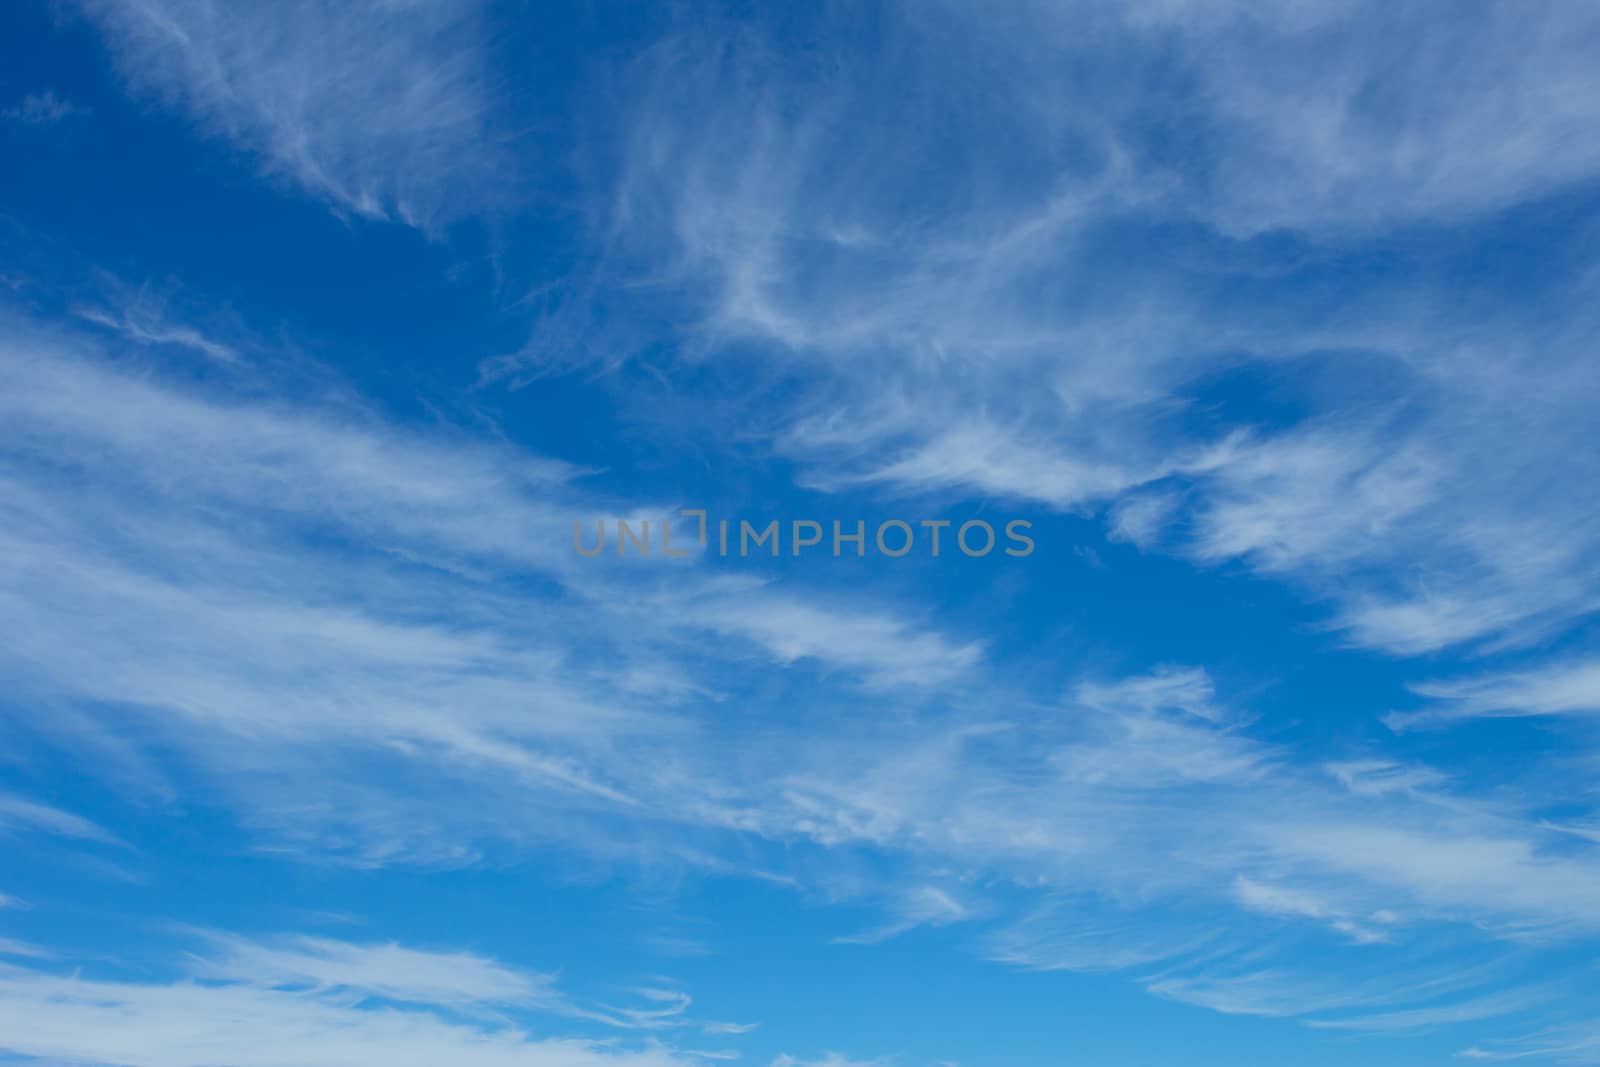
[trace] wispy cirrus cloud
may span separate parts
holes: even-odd
[[[95,721],[114,725],[121,745],[152,743],[191,753],[193,772],[214,777],[262,846],[374,866],[473,864],[486,848],[549,840],[603,859],[629,850],[732,872],[777,869],[788,885],[827,884],[837,858],[870,852],[876,872],[843,892],[885,912],[864,938],[877,941],[931,926],[1006,925],[1014,911],[949,872],[970,871],[1031,901],[1086,900],[1074,920],[991,955],[1017,964],[1113,971],[1154,986],[1148,968],[1191,964],[1157,991],[1219,1006],[1241,1003],[1239,983],[1205,993],[1267,929],[1300,927],[1362,952],[1407,948],[1427,923],[1582,939],[1600,925],[1591,900],[1596,861],[1566,836],[1516,812],[1453,802],[1441,778],[1381,759],[1302,767],[1289,747],[1260,740],[1203,669],[1175,666],[1074,681],[1048,706],[1004,685],[972,643],[831,593],[708,578],[693,563],[659,578],[581,566],[570,552],[570,514],[597,506],[572,467],[458,436],[407,431],[368,411],[256,400],[116,369],[85,338],[23,332],[7,351],[5,409],[11,420],[1,503],[6,510],[8,677],[39,699],[99,710],[28,726],[73,747]],[[383,985],[387,949],[300,941],[223,947],[207,963],[226,981],[242,966],[290,988],[366,989],[399,1001],[426,991]],[[741,671],[769,677],[817,663],[832,707],[873,710],[822,718],[750,699]],[[427,972],[493,996],[556,1007],[538,983],[471,960],[432,959]],[[606,636],[605,601],[623,587],[640,603],[671,607],[674,628],[625,646]],[[566,1013],[601,1026],[677,1028],[686,1018],[679,999],[633,1008],[586,1004]],[[1201,902],[1223,909],[1216,945],[1195,944],[1182,917]],[[71,495],[45,491],[66,470],[76,479]],[[235,995],[276,1003],[277,988]]]
[[[1586,717],[1600,714],[1600,661],[1583,656],[1523,670],[1482,673],[1461,678],[1414,684],[1412,689],[1430,702],[1418,711],[1390,713],[1384,721],[1396,729],[1431,727],[1473,718],[1560,716]]]
[[[380,768],[397,758],[440,775],[434,786],[560,796],[595,815],[635,809],[646,795],[688,788],[712,754],[694,751],[724,682],[711,676],[715,664],[818,667],[850,686],[951,685],[978,665],[978,646],[844,595],[819,600],[757,583],[714,580],[692,561],[634,576],[627,593],[670,614],[675,624],[628,642],[612,627],[631,601],[614,599],[626,573],[607,561],[581,561],[570,549],[572,516],[608,510],[569,466],[478,441],[404,433],[360,410],[263,403],[126,373],[93,352],[93,338],[22,332],[8,342],[3,366],[9,433],[0,483],[9,571],[0,607],[22,636],[2,664],[10,681],[42,700],[123,709],[147,739],[165,737],[214,768],[342,764],[342,781],[323,778],[285,803],[263,804],[279,831],[297,836],[320,826],[362,863],[425,855],[445,863],[470,859],[477,830],[448,841],[472,806],[421,804],[418,784],[396,792]],[[106,711],[32,720],[28,728],[78,744]],[[519,837],[540,823],[530,817],[503,819],[499,833]],[[694,810],[699,800],[653,809],[670,821]],[[65,496],[49,487],[69,472],[80,488]],[[670,760],[653,753],[679,739]]]
[[[76,118],[81,118],[89,114],[88,109],[75,104],[52,90],[47,89],[26,94],[22,99],[0,111],[0,117],[28,126],[51,126]]]
[[[146,307],[132,306],[118,312],[98,307],[84,307],[77,312],[78,317],[122,334],[141,344],[174,345],[195,351],[208,358],[224,363],[235,363],[241,358],[237,350],[232,346],[209,337],[190,326],[165,322],[159,312]]]
[[[1437,251],[1369,286],[1339,267],[1381,255],[1384,227],[1474,223],[1577,187],[1600,172],[1600,158],[1571,132],[1598,119],[1584,45],[1598,30],[1588,13],[1548,10],[1531,19],[1495,14],[1455,28],[1447,45],[1425,32],[1425,16],[1312,4],[1273,14],[1220,3],[1122,15],[1071,5],[982,21],[960,5],[886,15],[896,91],[879,93],[885,58],[843,52],[826,83],[754,30],[708,24],[658,45],[624,71],[644,101],[623,129],[616,181],[598,201],[592,275],[537,324],[525,351],[484,363],[486,375],[510,380],[571,366],[573,322],[583,322],[580,359],[619,371],[646,346],[628,325],[642,317],[673,333],[680,366],[713,369],[734,395],[785,396],[784,406],[695,412],[698,422],[760,437],[812,487],[843,493],[1000,499],[1109,515],[1116,537],[1214,566],[1236,560],[1325,599],[1334,625],[1353,643],[1402,655],[1529,641],[1600,606],[1600,540],[1584,421],[1596,398],[1580,371],[1593,323],[1592,278],[1555,280],[1531,319],[1523,302],[1494,295],[1465,307],[1443,280],[1448,259]],[[1152,112],[1183,114],[1193,153],[1175,159]],[[1268,393],[1266,404],[1219,403],[1219,385]],[[968,146],[961,166],[929,168],[952,141]],[[1414,67],[1384,61],[1395,39],[1423,57]],[[983,119],[961,103],[977,93]]]
[[[698,558],[669,569],[573,558],[572,516],[672,514],[678,501],[604,497],[593,473],[463,427],[409,425],[339,389],[305,401],[257,353],[153,300],[64,301],[79,319],[54,328],[0,318],[0,670],[8,731],[96,763],[112,787],[136,795],[164,776],[237,818],[245,849],[380,868],[468,866],[554,842],[569,856],[715,871],[866,908],[821,936],[862,943],[964,940],[1007,966],[1091,972],[1226,1014],[1297,1019],[1324,1030],[1401,1034],[1489,1021],[1525,1033],[1579,1004],[1568,988],[1523,982],[1527,956],[1553,968],[1600,937],[1593,789],[1559,790],[1537,754],[1478,776],[1445,735],[1383,736],[1369,695],[1330,660],[1306,665],[1312,691],[1263,722],[1240,698],[1248,653],[1191,617],[1177,639],[1116,651],[1099,670],[1068,665],[1093,649],[981,634],[932,587],[733,578]],[[1282,583],[1333,632],[1306,636],[1400,656],[1489,653],[1430,665],[1399,728],[1482,718],[1589,716],[1593,677],[1580,634],[1568,658],[1529,665],[1527,647],[1600,607],[1590,223],[1576,204],[1600,173],[1592,12],[1309,2],[1275,10],[1208,1],[1147,7],[911,5],[798,12],[780,31],[739,15],[660,16],[673,31],[592,58],[604,101],[571,120],[573,167],[592,179],[581,246],[547,250],[577,271],[529,297],[536,321],[523,349],[482,363],[480,387],[597,366],[646,438],[677,414],[699,448],[775,485],[864,500],[1001,502],[1203,568]],[[499,11],[475,4],[295,2],[266,14],[195,0],[87,0],[127,85],[335,214],[442,230],[515,197],[493,55]],[[745,1025],[697,1022],[687,992],[655,978],[608,1003],[567,997],[548,976],[473,954],[309,938],[216,937],[179,983],[65,977],[41,963],[0,973],[22,1054],[97,1062],[113,1053],[100,1031],[134,1020],[135,1062],[668,1062],[730,1054],[533,1038],[511,1019],[530,1011],[612,1031],[737,1035]],[[74,849],[104,838],[64,808],[0,797],[0,831]],[[1570,1041],[1480,1046],[1513,1055],[1583,1055],[1583,1028]]]
[[[888,923],[859,933],[835,938],[837,943],[870,945],[880,943],[913,929],[925,926],[937,927],[965,921],[973,917],[973,912],[949,892],[936,886],[916,886],[903,893],[895,905],[896,917]]]
[[[1309,1024],[1313,1028],[1357,1031],[1369,1033],[1405,1033],[1518,1014],[1548,1004],[1552,991],[1548,988],[1531,987],[1487,994],[1437,1006],[1378,1012],[1341,1019],[1312,1020]]]
[[[333,1067],[385,1064],[544,1065],[555,1067],[667,1067],[700,1061],[656,1042],[630,1047],[580,1036],[535,1036],[526,1023],[513,1021],[507,1013],[550,1010],[569,1015],[569,1003],[553,992],[550,979],[467,954],[430,952],[395,945],[361,946],[312,937],[269,943],[230,937],[218,939],[219,956],[193,958],[190,973],[204,980],[130,980],[59,974],[34,966],[0,965],[0,1049],[21,1056],[140,1067],[200,1067],[221,1062],[249,1067],[294,1063]]]
[[[1531,19],[1505,8],[1484,8],[1476,18],[1456,21],[1445,34],[1432,33],[1438,8],[1391,9],[1380,4],[1310,3],[1267,9],[1228,1],[1164,5],[1124,15],[1127,25],[1183,49],[1198,84],[1192,116],[1206,128],[1202,139],[1213,153],[1201,187],[1187,190],[1228,229],[1255,232],[1272,228],[1369,229],[1424,220],[1454,220],[1501,208],[1592,178],[1600,162],[1594,147],[1572,143],[1572,133],[1594,123],[1596,75],[1584,55],[1600,36],[1600,21],[1592,10],[1550,9]],[[1039,25],[1053,26],[1057,37],[1034,46],[1041,55],[1081,27],[1083,10],[1072,6],[1039,8]]]
[[[149,738],[192,753],[268,846],[377,865],[473,863],[493,843],[549,840],[599,856],[630,847],[741,871],[774,860],[792,884],[826,880],[831,858],[870,850],[879,872],[847,893],[886,912],[866,939],[913,935],[919,927],[1007,921],[987,891],[949,880],[950,869],[976,871],[1030,898],[1090,900],[1100,933],[1077,920],[994,956],[1018,963],[1116,971],[1155,987],[1147,968],[1192,965],[1156,991],[1222,1007],[1242,1003],[1239,982],[1213,988],[1265,929],[1305,927],[1362,952],[1406,948],[1427,923],[1582,939],[1600,925],[1590,898],[1596,861],[1570,838],[1516,812],[1451,802],[1445,780],[1387,760],[1301,767],[1290,748],[1258,739],[1203,669],[1179,666],[1075,681],[1045,708],[992,673],[973,643],[832,594],[709,579],[694,567],[658,578],[582,567],[570,552],[570,514],[597,506],[574,468],[460,436],[405,431],[370,411],[260,401],[117,369],[85,337],[23,332],[7,351],[6,532],[9,677],[40,697],[115,714],[124,745]],[[218,951],[209,965],[226,969],[240,960],[290,986],[381,988],[383,951],[300,942]],[[810,661],[841,677],[822,683],[836,707],[874,707],[875,714],[821,720],[750,701],[748,720],[721,713],[746,697],[739,670],[791,670]],[[625,647],[608,638],[596,608],[618,589],[673,611],[673,631]],[[581,1018],[606,1026],[679,1025],[681,1000],[628,1009],[590,1004]],[[481,983],[479,995],[539,999],[540,988],[465,959],[460,975],[436,959],[440,975]],[[1178,936],[1197,901],[1227,909],[1212,947]],[[70,746],[87,718],[30,724]],[[64,470],[76,478],[71,495],[45,491]],[[681,640],[684,630],[723,639],[704,648]],[[648,846],[618,827],[650,826]],[[792,849],[814,858],[783,870]]]
[[[34,830],[99,843],[115,844],[118,840],[102,827],[74,813],[22,797],[0,793],[0,830]]]
[[[1292,887],[1268,884],[1241,877],[1234,884],[1235,897],[1244,907],[1264,914],[1288,918],[1300,918],[1329,923],[1335,929],[1360,943],[1382,942],[1386,939],[1381,930],[1358,922],[1316,893]]]
[[[800,1059],[787,1054],[782,1054],[773,1060],[771,1067],[875,1067],[884,1061],[878,1060],[865,1061],[852,1059],[835,1052],[830,1052],[819,1058],[811,1059]]]
[[[191,969],[199,978],[226,983],[243,983],[263,988],[308,990],[324,994],[346,991],[380,1000],[429,1005],[456,1010],[495,1008],[511,1005],[548,1006],[556,1002],[554,976],[528,973],[472,954],[417,950],[396,944],[363,945],[321,937],[302,936],[267,941],[209,933],[210,952],[196,958]]]
[[[480,9],[474,4],[392,2],[333,4],[304,0],[260,11],[240,10],[206,0],[87,0],[83,8],[103,31],[117,67],[135,92],[175,107],[207,133],[251,154],[265,173],[327,203],[340,213],[428,228],[500,203],[508,191],[511,161],[494,115],[493,76],[486,62]]]
[[[1586,1020],[1578,1024],[1548,1028],[1522,1037],[1469,1046],[1460,1053],[1463,1058],[1482,1061],[1540,1061],[1581,1065],[1600,1063],[1600,1021]]]

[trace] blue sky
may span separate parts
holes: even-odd
[[[1600,8],[1576,3],[1322,3],[619,5],[96,0],[7,6],[0,29],[0,1062],[158,1067],[674,1067],[732,1060],[764,1067],[1600,1063],[1600,626],[1599,436]],[[573,523],[672,523],[683,558],[574,552]],[[780,557],[701,549],[681,508],[784,531]],[[1028,522],[1032,554],[965,556],[947,538],[968,522]],[[868,530],[865,555],[789,551],[794,520]],[[919,538],[900,559],[874,550],[871,531],[899,519]],[[937,558],[920,523],[951,523]]]

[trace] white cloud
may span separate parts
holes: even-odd
[[[170,325],[149,314],[148,309],[134,307],[119,314],[99,308],[84,308],[78,312],[78,317],[119,332],[140,343],[164,345],[176,345],[196,351],[209,358],[224,363],[234,363],[240,359],[239,353],[231,346],[209,338],[199,331],[184,325]]]
[[[883,1061],[879,1060],[867,1061],[852,1059],[835,1052],[829,1052],[819,1058],[811,1059],[800,1059],[784,1053],[773,1060],[771,1067],[879,1067]]]
[[[1147,983],[1145,987],[1158,996],[1207,1008],[1223,1014],[1271,1017],[1294,1017],[1360,1006],[1370,1001],[1370,994],[1350,991],[1337,983],[1308,983],[1297,979],[1292,971],[1262,969],[1226,974],[1208,974],[1197,976],[1162,977]]]
[[[1381,796],[1395,792],[1415,794],[1443,786],[1447,780],[1443,774],[1431,768],[1397,763],[1379,759],[1367,759],[1326,763],[1323,768],[1351,793],[1361,796]]]
[[[627,322],[663,322],[685,362],[715,364],[735,395],[794,398],[783,409],[691,408],[695,421],[747,440],[751,426],[816,489],[1005,499],[1085,512],[1110,507],[1112,535],[1213,565],[1238,560],[1327,600],[1336,626],[1352,643],[1409,656],[1456,646],[1526,642],[1600,607],[1594,465],[1585,424],[1597,398],[1585,366],[1593,325],[1593,277],[1556,285],[1537,302],[1463,303],[1426,268],[1366,286],[1328,280],[1331,266],[1381,252],[1368,242],[1386,227],[1468,222],[1567,188],[1600,171],[1600,153],[1572,131],[1593,122],[1597,93],[1585,46],[1600,22],[1571,8],[1455,21],[1445,41],[1425,14],[1311,3],[1272,13],[1231,4],[1183,5],[1126,15],[1081,7],[1032,7],[996,21],[961,7],[900,9],[885,20],[889,59],[844,54],[825,85],[752,30],[727,49],[714,28],[684,33],[648,52],[629,73],[639,100],[616,185],[595,208],[605,253],[522,355],[485,365],[491,375],[552,366],[548,335],[581,320],[585,350],[610,369],[644,347]],[[1285,382],[1301,410],[1291,419],[1214,399],[1217,382]],[[1152,146],[1151,113],[1180,114],[1202,165],[1180,165]],[[1251,235],[1284,225],[1305,231],[1274,255]],[[926,162],[957,141],[969,148],[964,165],[931,170]],[[1204,237],[1173,238],[1174,223],[1207,228]],[[896,92],[881,93],[882,63],[892,64]],[[963,100],[983,99],[981,123]]]
[[[1439,820],[1426,828],[1363,822],[1287,822],[1262,829],[1282,856],[1306,859],[1327,871],[1354,875],[1372,884],[1391,887],[1446,916],[1456,909],[1515,923],[1600,927],[1600,903],[1585,886],[1600,875],[1600,860],[1588,853],[1571,854],[1521,827],[1498,825],[1493,819],[1452,826]]]
[[[1335,432],[1311,431],[1261,442],[1256,447],[1242,446],[1214,473],[1193,534],[1194,552],[1203,559],[1251,557],[1267,570],[1283,570],[1314,559],[1324,567],[1373,552],[1373,544],[1388,541],[1399,523],[1428,504],[1430,496],[1437,492],[1437,475],[1426,460],[1384,443]]]
[[[1463,997],[1463,993],[1483,984],[1483,973],[1453,973],[1437,967],[1393,981],[1302,976],[1290,971],[1245,966],[1196,973],[1158,977],[1146,983],[1151,992],[1178,1001],[1195,1004],[1227,1014],[1272,1017],[1297,1017],[1313,1028],[1395,1033],[1422,1030],[1442,1024],[1510,1015],[1537,1005],[1539,993],[1521,988]],[[1412,1006],[1377,1011],[1397,1005]]]
[[[1504,673],[1489,673],[1466,678],[1413,685],[1413,690],[1432,702],[1420,711],[1390,714],[1385,721],[1397,729],[1438,725],[1457,720],[1480,717],[1583,716],[1600,715],[1600,660],[1580,658],[1546,664],[1536,669]]]
[[[1548,1004],[1553,990],[1547,989],[1519,989],[1486,995],[1437,1006],[1376,1013],[1340,1019],[1311,1020],[1307,1024],[1315,1028],[1352,1030],[1373,1033],[1410,1032],[1467,1022],[1503,1017]]]
[[[73,813],[15,795],[0,794],[0,830],[28,829],[94,842],[112,844],[118,843],[116,838],[98,825]]]
[[[753,582],[710,585],[706,595],[681,605],[680,615],[712,631],[757,642],[783,663],[812,659],[830,667],[859,670],[875,686],[935,686],[950,683],[969,673],[982,654],[979,642],[958,643],[913,621],[878,612],[808,602],[776,592],[763,596],[751,596],[762,588]]]
[[[1149,548],[1158,544],[1180,505],[1178,498],[1173,493],[1149,492],[1124,496],[1108,514],[1108,536],[1111,540],[1131,543],[1142,548]]]
[[[177,107],[206,132],[252,154],[265,172],[327,202],[340,212],[426,227],[493,205],[504,197],[508,183],[508,157],[494,125],[492,83],[476,4],[391,1],[328,5],[311,0],[274,5],[271,10],[240,9],[208,0],[91,0],[84,6],[102,29],[119,69],[135,91]]]
[[[471,954],[421,951],[396,944],[359,945],[326,938],[302,936],[271,942],[211,934],[212,952],[196,960],[193,970],[197,977],[212,981],[250,985],[266,989],[309,990],[320,995],[344,991],[385,1000],[427,1005],[461,1011],[495,1009],[513,1005],[546,1006],[556,1001],[553,975],[529,974]]]
[[[367,1067],[433,1067],[445,1063],[474,1067],[668,1067],[693,1061],[658,1046],[628,1051],[610,1044],[567,1038],[539,1037],[508,1023],[460,1021],[426,1008],[362,1008],[341,997],[275,989],[244,981],[144,983],[58,976],[14,967],[0,967],[0,1048],[17,1055],[123,1067],[211,1067],[222,1062],[236,1067]]]
[[[1600,1063],[1600,1020],[1586,1019],[1578,1023],[1549,1028],[1527,1036],[1469,1047],[1458,1054],[1464,1058],[1491,1061],[1545,1060],[1557,1063],[1583,1065]]]
[[[27,959],[49,959],[53,954],[48,949],[31,943],[9,938],[0,937],[0,956],[20,957]]]
[[[944,926],[969,920],[973,917],[973,911],[945,890],[934,886],[917,886],[899,895],[894,906],[896,918],[889,923],[857,934],[835,938],[835,942],[849,944],[877,944],[921,926]]]
[[[1262,883],[1242,876],[1234,882],[1234,895],[1241,905],[1251,910],[1285,918],[1304,918],[1326,923],[1358,943],[1377,943],[1385,940],[1385,935],[1380,931],[1353,921],[1343,912],[1318,894],[1301,889]]]
[[[1137,972],[1216,950],[1218,938],[1216,929],[1206,930],[1203,926],[1169,923],[1130,908],[1119,909],[1090,894],[1071,894],[1057,897],[1025,914],[990,937],[987,955],[995,961],[1032,970],[1101,974],[1115,972]]]
[[[673,990],[636,989],[647,1008],[588,1006],[557,989],[554,978],[465,952],[423,950],[392,943],[362,945],[320,937],[295,936],[261,939],[201,931],[209,949],[189,956],[183,979],[128,981],[86,977],[79,968],[66,977],[40,963],[0,964],[0,1052],[126,1067],[205,1067],[220,1063],[233,1065],[506,1064],[565,1067],[670,1067],[691,1062],[704,1055],[654,1041],[631,1048],[622,1041],[540,1035],[523,1019],[529,1013],[630,1030],[690,1029],[736,1036],[753,1028],[702,1023],[685,1015],[691,999]],[[0,953],[40,961],[60,959],[49,950],[0,939]]]
[[[5,119],[31,126],[51,126],[70,119],[87,116],[88,110],[73,103],[50,90],[28,93],[18,102],[0,112]]]
[[[1396,8],[1376,3],[1344,4],[1327,2],[1259,7],[1250,4],[1182,5],[1150,20],[1177,34],[1203,86],[1209,121],[1222,148],[1208,191],[1218,217],[1229,227],[1252,232],[1277,226],[1374,227],[1420,219],[1456,218],[1513,204],[1588,178],[1600,168],[1600,151],[1576,135],[1595,123],[1600,79],[1586,55],[1600,33],[1595,11],[1584,6],[1548,8],[1533,12],[1491,7],[1439,30],[1438,16],[1449,5]]]
[[[12,427],[0,480],[8,568],[0,608],[8,616],[7,679],[58,705],[100,710],[28,722],[67,746],[97,741],[97,717],[127,746],[148,738],[189,753],[237,806],[262,845],[374,863],[472,863],[487,843],[549,836],[601,858],[632,849],[725,870],[825,882],[830,858],[872,848],[883,871],[844,894],[887,906],[876,932],[995,914],[983,892],[950,876],[968,871],[1044,898],[1096,901],[1096,921],[997,946],[993,955],[1031,966],[1090,966],[1134,971],[1185,952],[1227,951],[1296,914],[1355,941],[1431,922],[1582,938],[1600,926],[1591,898],[1596,865],[1560,834],[1488,805],[1444,805],[1447,779],[1374,758],[1303,768],[1287,746],[1262,742],[1201,669],[1173,667],[1080,680],[1043,707],[987,663],[979,647],[921,622],[922,614],[701,574],[592,568],[569,553],[571,513],[603,514],[570,468],[440,430],[421,435],[352,409],[240,400],[212,389],[167,384],[156,363],[117,372],[73,341],[19,334],[0,361],[0,406]],[[449,1000],[449,993],[383,983],[387,948],[263,942],[238,953],[285,987],[233,993],[252,1002],[308,987]],[[482,960],[398,960],[416,977],[471,986],[476,998],[541,996]],[[772,668],[812,659],[825,677],[801,708],[750,696],[741,673],[782,680]],[[580,1008],[583,1020],[615,1027],[678,1025],[683,1001]],[[607,602],[669,609],[672,627],[609,640]],[[1183,908],[1229,903],[1212,948],[1194,945]],[[1202,969],[1160,989],[1169,996],[1201,989]],[[1238,1004],[1237,986],[1209,999]]]
[[[1444,1005],[1299,973],[1250,938],[1316,935],[1390,962],[1395,941],[1450,931],[1593,937],[1598,866],[1583,841],[1418,764],[1366,756],[1305,766],[1290,744],[1261,741],[1201,669],[1162,668],[1081,681],[1043,705],[990,663],[988,647],[918,609],[767,584],[585,567],[567,550],[572,513],[601,514],[579,471],[451,431],[410,432],[354,406],[290,404],[170,383],[150,350],[116,370],[83,341],[18,331],[0,354],[3,678],[61,714],[24,724],[65,744],[125,744],[186,752],[272,846],[386,862],[473,862],[484,841],[557,833],[595,854],[637,846],[740,873],[871,849],[883,872],[850,890],[887,911],[862,940],[985,915],[992,884],[1047,903],[996,939],[994,956],[1027,966],[1127,970],[1157,993],[1217,1008],[1383,1031],[1486,1016],[1509,1003],[1484,996]],[[749,396],[795,398],[756,427],[813,488],[1020,500],[1063,511],[1109,508],[1113,535],[1214,566],[1236,561],[1322,597],[1350,641],[1402,654],[1527,640],[1599,606],[1589,284],[1498,308],[1398,276],[1383,291],[1321,302],[1281,277],[1373,255],[1381,227],[1466,221],[1567,188],[1595,173],[1593,16],[1570,7],[1435,24],[1434,11],[1304,4],[1274,14],[1223,3],[1170,5],[1130,15],[1075,7],[999,18],[908,6],[884,24],[891,63],[839,56],[826,85],[750,41],[680,34],[645,58],[624,170],[601,218],[596,291],[671,295],[677,359],[717,363]],[[430,227],[497,201],[507,173],[477,8],[434,4],[311,5],[240,16],[199,0],[90,3],[128,80],[339,212]],[[143,1063],[282,1062],[612,1062],[613,1048],[537,1041],[482,1017],[466,1023],[423,1009],[551,1005],[543,979],[473,956],[303,939],[229,944],[196,971],[213,984],[148,985],[3,974],[10,1019],[35,1026],[28,1055],[107,1056],[104,1033],[133,1021]],[[1578,663],[1422,686],[1425,718],[1592,712],[1590,667]],[[639,308],[556,301],[527,353],[484,367],[487,375],[543,369],[551,341],[574,339],[613,368],[639,345]],[[168,317],[123,309],[87,315],[152,350],[175,344],[227,362],[236,349]],[[688,997],[662,988],[633,1008],[582,1008],[588,1021],[649,1029],[683,1022]],[[1214,387],[1248,371],[1291,385],[1293,415],[1217,402]],[[1174,105],[1202,167],[1174,168],[1146,123],[1153,104]],[[0,824],[95,837],[95,828],[29,801],[0,801]],[[1276,257],[1249,238],[1284,225],[1304,230]],[[798,665],[822,677],[801,701],[785,685]],[[732,403],[703,420],[717,431],[749,414]],[[398,1002],[361,1013],[335,994]],[[639,607],[672,625],[636,628]]]
[[[698,811],[711,752],[688,742],[721,706],[717,665],[769,666],[807,660],[842,683],[878,691],[952,683],[977,664],[979,650],[885,604],[711,579],[694,566],[630,572],[615,561],[583,561],[570,550],[571,517],[610,509],[581,490],[570,467],[458,435],[409,433],[353,409],[238,400],[218,391],[168,385],[153,364],[140,376],[83,353],[84,341],[18,330],[0,359],[8,443],[0,458],[1,547],[9,561],[0,612],[17,638],[0,661],[9,681],[39,700],[100,708],[31,719],[26,727],[68,744],[106,747],[128,766],[147,739],[194,751],[284,845],[328,848],[365,864],[408,858],[468,863],[482,834],[519,838],[553,825],[578,837],[596,832],[575,819],[540,819],[537,803],[564,804],[595,816],[637,810],[645,793],[681,799],[647,809],[667,821]],[[672,624],[640,633],[619,627],[638,603],[653,603]],[[430,777],[397,791],[380,768],[395,759]],[[475,804],[470,798],[511,792],[521,804]]]

